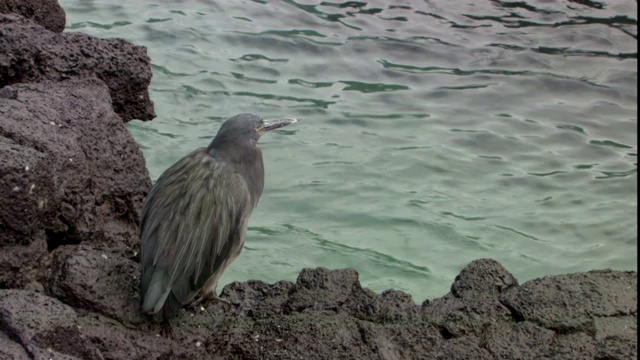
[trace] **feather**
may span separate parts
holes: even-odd
[[[198,149],[176,163],[160,177],[150,192],[142,212],[141,229],[142,255],[141,303],[143,311],[149,313],[162,313],[164,317],[171,317],[180,309],[172,303],[165,305],[170,297],[182,305],[189,303],[201,292],[203,286],[212,278],[217,280],[225,268],[240,252],[243,245],[247,219],[254,208],[247,184],[231,165],[208,155],[205,149]]]

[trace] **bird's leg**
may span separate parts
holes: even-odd
[[[219,298],[214,290],[203,295],[203,298],[205,298],[208,300],[217,301],[222,303],[226,305],[227,311],[232,310],[235,306],[233,303],[227,300]]]
[[[203,296],[199,295],[191,302],[186,306],[191,309],[195,309],[201,305],[206,299]]]
[[[200,295],[188,306],[195,309],[207,301],[215,301],[223,303],[226,307],[227,311],[232,310],[235,306],[233,303],[227,300],[219,298],[216,293],[214,288],[214,290]]]

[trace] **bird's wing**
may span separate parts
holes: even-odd
[[[142,291],[143,311],[159,312],[170,291],[182,305],[191,300],[210,277],[221,269],[224,260],[240,251],[247,219],[252,209],[250,195],[245,181],[228,166],[198,150],[184,158],[166,171],[158,180],[149,194],[142,213],[141,225]]]

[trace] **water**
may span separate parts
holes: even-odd
[[[114,1],[62,0],[67,16],[67,31],[80,31],[100,37],[121,37],[148,48],[154,74],[151,90],[158,116],[153,122],[131,121],[128,126],[144,152],[152,179],[193,148],[207,145],[225,118],[244,111],[271,117],[299,117],[299,123],[261,139],[267,170],[265,192],[251,219],[245,250],[223,277],[220,284],[252,278],[272,282],[282,279],[294,280],[302,267],[357,268],[363,284],[379,292],[391,287],[409,292],[416,302],[446,294],[455,276],[468,262],[481,257],[495,258],[521,281],[541,276],[601,268],[637,270],[637,2],[628,0],[597,1],[351,1],[347,2],[289,1]]]

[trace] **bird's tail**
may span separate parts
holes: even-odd
[[[166,271],[159,271],[157,270],[153,272],[150,280],[144,288],[145,290],[141,297],[142,303],[142,312],[152,314],[155,320],[165,321],[175,317],[183,305],[176,297],[168,285],[168,275]]]
[[[154,320],[158,322],[165,322],[175,317],[179,312],[182,307],[181,303],[175,296],[172,291],[170,291],[162,307],[158,312],[154,314]]]

